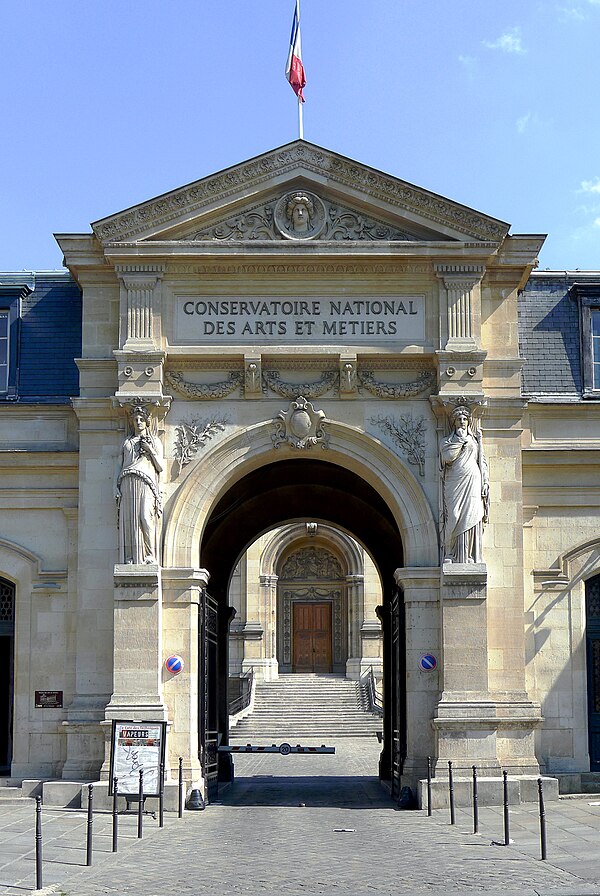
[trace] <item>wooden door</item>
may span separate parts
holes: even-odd
[[[302,602],[294,601],[293,606],[293,672],[318,672],[327,673],[332,671],[332,603]]]

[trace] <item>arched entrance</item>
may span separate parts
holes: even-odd
[[[204,770],[211,777],[217,738],[226,744],[228,735],[227,674],[228,627],[231,620],[227,599],[229,582],[239,557],[259,534],[291,520],[315,520],[338,527],[352,535],[368,550],[378,570],[382,582],[383,602],[380,613],[384,634],[384,677],[387,697],[383,747],[380,764],[380,777],[393,781],[394,791],[398,787],[406,745],[403,602],[399,600],[393,572],[403,564],[403,542],[397,524],[389,508],[379,493],[356,473],[328,461],[299,458],[268,464],[252,471],[232,485],[214,506],[206,524],[201,546],[202,565],[210,571],[210,600],[206,605],[209,615],[203,628],[205,640],[202,654],[208,659],[200,702],[200,714],[205,716],[202,750]],[[227,755],[219,757],[219,779],[228,781],[231,773]],[[218,631],[216,652],[210,645],[215,625]],[[210,716],[216,692],[217,717]]]

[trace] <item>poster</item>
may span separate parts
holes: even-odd
[[[118,777],[118,794],[131,798],[139,795],[139,771],[143,768],[143,796],[159,796],[160,784],[160,765],[164,763],[166,722],[113,721],[111,752],[111,764],[109,792],[112,796],[113,779]]]

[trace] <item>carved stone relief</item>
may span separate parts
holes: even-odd
[[[279,372],[275,370],[264,371],[263,380],[266,386],[272,391],[284,398],[293,399],[300,395],[308,399],[313,399],[321,396],[338,385],[338,375],[337,371],[329,371],[323,372],[320,379],[311,383],[302,383],[286,382],[282,380]]]
[[[227,397],[239,389],[248,398],[257,397],[272,392],[291,401],[300,395],[309,400],[319,398],[332,390],[344,396],[357,394],[357,386],[381,399],[395,400],[416,397],[434,386],[436,374],[434,370],[423,370],[414,381],[399,383],[386,382],[375,379],[373,371],[359,368],[355,359],[341,358],[338,370],[323,370],[319,379],[309,382],[300,382],[283,379],[281,371],[273,369],[262,370],[260,355],[245,358],[243,371],[230,371],[227,379],[209,383],[195,383],[184,379],[183,372],[165,371],[165,380],[170,388],[189,399],[196,400],[219,400]],[[286,363],[286,369],[309,369],[311,362]]]
[[[295,449],[304,449],[319,445],[325,450],[328,446],[330,436],[323,430],[326,424],[324,411],[315,411],[311,402],[307,401],[303,396],[299,396],[296,400],[291,402],[287,411],[280,411],[277,418],[273,421],[274,431],[272,435],[273,447],[277,449],[283,444],[288,444]]]
[[[406,456],[409,463],[418,466],[420,476],[424,476],[426,425],[423,415],[417,421],[410,415],[401,415],[400,417],[390,416],[380,416],[371,418],[370,423],[379,428],[388,435],[397,448],[401,449]]]
[[[217,173],[193,184],[96,223],[93,227],[94,232],[101,241],[129,239],[151,227],[167,226],[180,217],[184,209],[189,216],[195,210],[201,211],[207,202],[222,201],[266,183],[274,177],[295,176],[300,168],[331,180],[342,187],[346,186],[378,201],[384,201],[397,208],[400,214],[405,209],[415,212],[429,221],[455,228],[476,239],[499,240],[506,235],[508,228],[506,224],[451,202],[391,176],[370,169],[328,151],[309,147],[298,141],[286,149],[277,149],[227,171]]]
[[[225,221],[185,237],[187,241],[210,240],[228,241],[233,240],[273,240],[282,239],[295,240],[320,239],[337,241],[362,240],[414,241],[417,237],[384,222],[322,199],[313,193],[300,190],[280,196],[279,200],[255,206]]]
[[[389,383],[376,380],[372,371],[358,369],[358,377],[362,387],[372,394],[379,398],[392,399],[408,398],[417,396],[433,386],[435,382],[436,374],[434,370],[427,370],[422,372],[415,381],[404,383]]]
[[[171,388],[188,398],[199,400],[211,400],[224,398],[243,385],[244,379],[244,375],[240,372],[231,372],[227,380],[208,384],[197,384],[184,380],[182,372],[173,372],[167,371],[165,374],[165,380]]]
[[[306,547],[295,552],[286,560],[279,574],[281,579],[303,579],[307,578],[340,579],[344,576],[339,560],[330,552],[323,548]]]
[[[176,427],[176,436],[174,450],[174,456],[178,462],[179,468],[178,475],[180,475],[184,466],[188,465],[194,458],[199,450],[218,433],[225,430],[225,426],[229,421],[225,418],[199,421],[183,422]]]

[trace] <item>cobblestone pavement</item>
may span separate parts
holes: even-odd
[[[44,884],[62,883],[55,891],[72,896],[162,896],[166,894],[253,896],[270,893],[285,896],[398,896],[404,894],[499,894],[513,896],[600,896],[600,801],[590,797],[547,804],[549,862],[540,862],[536,805],[511,808],[511,838],[515,841],[508,847],[493,845],[503,837],[502,808],[480,808],[480,835],[473,835],[469,811],[457,809],[457,825],[449,826],[448,810],[438,810],[428,819],[425,812],[398,812],[375,778],[378,749],[376,742],[339,740],[336,756],[249,755],[236,757],[236,783],[204,812],[186,812],[183,821],[169,815],[162,832],[155,821],[146,821],[144,840],[137,840],[135,817],[122,818],[120,852],[114,857],[110,852],[110,817],[98,814],[94,820],[95,840],[94,868],[85,868],[85,813],[45,809]],[[33,843],[33,814],[30,807],[11,809],[0,808],[0,893],[30,893],[34,886]]]

